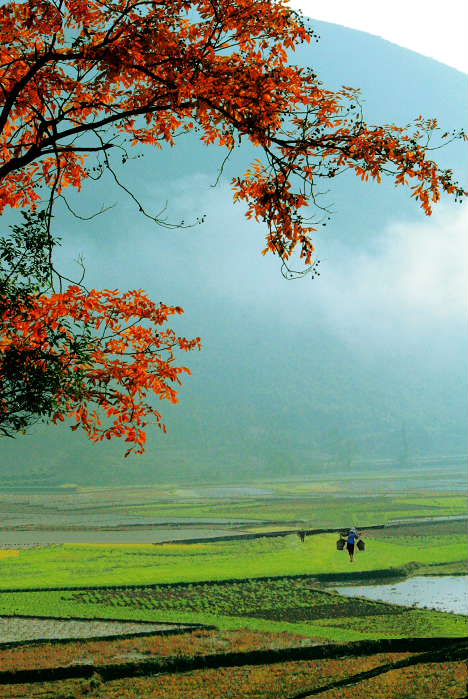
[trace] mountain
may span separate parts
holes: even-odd
[[[233,174],[244,170],[255,155],[253,147],[239,148],[225,166],[217,186],[213,188],[224,153],[187,137],[179,140],[176,147],[135,159],[120,169],[122,181],[130,185],[149,211],[157,211],[167,202],[167,219],[191,221],[205,213],[205,224],[182,230],[160,229],[138,213],[133,202],[105,180],[70,198],[73,207],[86,215],[106,204],[117,202],[113,209],[85,224],[62,212],[57,218],[57,230],[63,241],[58,263],[73,275],[74,268],[69,261],[82,254],[86,262],[88,288],[144,288],[154,299],[184,306],[186,313],[175,325],[183,335],[203,337],[203,352],[182,357],[194,372],[181,389],[179,406],[160,406],[168,425],[168,435],[151,430],[146,455],[124,460],[121,442],[91,445],[84,436],[62,427],[38,425],[27,436],[1,442],[0,473],[5,484],[22,478],[44,483],[128,483],[200,477],[232,480],[273,474],[308,473],[332,466],[357,466],[369,460],[386,459],[402,467],[417,459],[456,456],[466,453],[465,208],[443,202],[428,220],[406,193],[388,183],[363,185],[352,175],[339,177],[323,200],[336,212],[316,237],[321,276],[292,282],[282,279],[277,260],[262,257],[263,228],[244,219],[242,207],[232,205],[229,182]],[[301,48],[293,60],[313,66],[327,87],[359,86],[368,123],[407,123],[419,115],[438,118],[443,130],[463,127],[466,120],[466,75],[373,36],[334,25],[312,21],[322,39],[319,44]],[[434,154],[466,181],[464,147],[457,142]]]

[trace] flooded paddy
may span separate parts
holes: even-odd
[[[18,507],[19,511],[1,512],[2,518],[0,529],[0,549],[39,545],[71,543],[159,543],[167,541],[226,536],[238,533],[240,528],[254,524],[258,524],[258,520],[247,519],[206,517],[162,517],[131,514],[117,510],[96,512],[65,511],[23,511]]]
[[[178,625],[140,622],[130,622],[68,619],[68,620],[44,618],[0,617],[0,635],[1,643],[7,643],[19,641],[74,638],[79,639],[83,638],[106,637],[115,635],[134,634],[172,630],[180,628]]]
[[[275,496],[275,490],[254,487],[242,486],[205,486],[201,488],[179,489],[175,491],[175,495],[185,498],[230,498],[247,497],[270,496]]]
[[[459,520],[466,519],[466,503],[460,491],[464,486],[464,475],[457,469],[416,469],[405,474],[391,470],[372,479],[368,472],[317,474],[313,477],[234,484],[205,484],[191,483],[120,487],[92,487],[68,486],[42,489],[0,488],[0,549],[70,543],[156,543],[188,539],[208,539],[243,534],[254,531],[348,527],[352,524],[364,530],[366,526],[393,524],[432,524],[450,522],[455,526]]]
[[[442,611],[468,615],[468,576],[417,576],[398,583],[378,585],[370,585],[339,587],[335,588],[340,594],[350,597],[364,597],[369,599],[393,603],[409,607],[428,608]]]

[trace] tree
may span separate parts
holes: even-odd
[[[9,436],[39,416],[56,421],[71,415],[93,440],[121,436],[131,443],[130,450],[143,451],[146,421],[152,417],[161,425],[161,414],[153,408],[148,395],[177,400],[174,388],[185,368],[174,366],[174,348],[189,350],[200,346],[199,338],[190,341],[160,327],[171,314],[183,312],[181,308],[154,304],[141,292],[87,291],[81,281],[62,289],[66,279],[54,268],[52,214],[58,198],[66,199],[66,187],[80,188],[88,181],[109,173],[119,186],[116,157],[125,163],[132,145],[174,146],[178,134],[194,131],[207,144],[223,145],[228,153],[247,139],[261,154],[244,174],[233,179],[234,200],[247,203],[246,216],[266,224],[266,244],[263,250],[279,256],[286,277],[304,274],[315,265],[313,235],[323,211],[317,183],[351,169],[363,180],[388,178],[408,188],[428,215],[442,190],[460,200],[464,193],[451,174],[430,159],[430,139],[438,130],[437,121],[420,117],[411,127],[368,125],[363,118],[358,91],[345,86],[338,91],[326,90],[312,69],[299,68],[289,61],[288,52],[316,37],[283,0],[28,0],[0,6],[0,26],[3,42],[0,52],[0,212],[9,207],[25,209],[25,221],[1,247],[2,266],[0,346],[0,426]],[[463,137],[462,132],[441,133],[441,142]],[[311,205],[319,217],[307,217]]]
[[[1,365],[0,432],[10,436],[30,425],[38,416],[61,422],[66,414],[76,420],[71,429],[83,428],[94,441],[118,436],[132,444],[127,452],[143,452],[146,439],[145,427],[150,416],[164,430],[161,415],[145,397],[151,393],[177,403],[177,393],[174,388],[187,368],[174,366],[174,347],[188,351],[199,345],[199,338],[190,341],[178,336],[170,329],[159,330],[171,315],[182,313],[182,309],[154,303],[140,290],[120,294],[117,290],[89,291],[78,285],[71,285],[64,291],[47,295],[41,292],[50,284],[49,244],[57,242],[50,239],[46,211],[23,213],[25,221],[23,225],[13,227],[13,237],[0,239],[0,256],[3,272],[0,282],[0,341]],[[98,409],[108,418],[103,425]]]

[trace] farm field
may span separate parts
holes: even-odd
[[[466,514],[466,504],[458,491],[396,490],[393,480],[382,478],[370,493],[364,481],[294,482],[275,483],[270,489],[260,483],[228,493],[229,489],[160,489],[159,494],[102,489],[66,495],[62,501],[55,495],[14,496],[24,500],[19,512],[5,511],[3,534],[14,537],[16,531],[34,536],[52,522],[80,535],[80,527],[96,528],[98,543],[51,543],[46,545],[7,547],[0,551],[0,627],[14,630],[20,615],[36,618],[55,640],[24,640],[0,646],[1,671],[46,672],[41,680],[0,680],[0,697],[60,699],[108,698],[217,699],[222,696],[234,699],[298,699],[305,696],[439,699],[448,688],[452,699],[462,698],[467,669],[458,656],[431,656],[423,649],[357,651],[353,644],[410,643],[414,639],[428,640],[431,653],[466,636],[466,616],[343,596],[330,588],[333,584],[397,580],[413,575],[466,574],[466,520],[456,519]],[[60,641],[64,620],[97,628],[98,623],[160,623],[169,635],[144,635],[101,640]],[[346,552],[336,551],[337,533],[309,534],[301,544],[296,529],[338,528],[343,521],[361,526],[367,547],[351,565]],[[195,542],[137,543],[140,524],[195,539],[220,529],[232,537]],[[136,537],[133,543],[106,542],[106,527],[121,529]],[[300,654],[338,645],[338,656],[308,658]],[[371,524],[384,524],[400,517],[406,522],[368,531],[361,524],[364,510]],[[56,669],[66,668],[64,678],[49,679]],[[180,628],[184,624],[198,624],[200,629],[189,632]],[[241,538],[244,533],[258,531],[259,538]],[[282,532],[280,536],[264,537],[262,533]],[[0,508],[9,509],[2,494]],[[179,625],[179,632],[171,633],[170,625]]]
[[[318,659],[244,664],[239,658],[239,665],[190,670],[183,672],[162,671],[155,675],[109,678],[105,666],[90,667],[88,677],[63,680],[0,684],[0,696],[9,699],[16,697],[44,697],[52,699],[83,699],[87,697],[114,699],[143,697],[163,699],[186,699],[190,697],[216,699],[222,696],[231,699],[270,699],[276,697],[291,699],[310,696],[329,697],[360,697],[438,699],[442,696],[462,697],[466,681],[466,665],[460,660],[460,653],[449,655],[444,662],[431,662],[438,652],[376,652],[358,656],[348,647],[345,657],[328,657]],[[150,645],[134,651],[134,656],[151,654],[155,647]],[[93,652],[91,647],[76,649],[89,655],[83,656],[89,662]],[[51,648],[52,660],[58,660],[57,650]],[[115,645],[112,649],[117,653],[122,652],[122,647]],[[27,656],[35,649],[24,649]]]
[[[0,665],[2,671],[15,670],[25,670],[67,665],[91,663],[99,665],[157,658],[163,659],[177,656],[189,658],[217,653],[236,652],[244,653],[255,650],[282,649],[292,647],[315,645],[316,641],[297,633],[256,631],[247,629],[234,630],[198,629],[198,630],[175,634],[136,636],[129,638],[118,638],[110,640],[88,639],[84,638],[77,642],[57,643],[45,642],[40,644],[33,642],[21,645],[21,652],[12,644],[8,647],[0,647]]]
[[[404,520],[426,521],[430,518],[467,516],[467,506],[464,494],[466,487],[466,474],[459,470],[445,472],[435,469],[424,471],[420,469],[409,473],[382,471],[373,476],[365,473],[338,473],[326,476],[250,483],[245,485],[219,486],[205,485],[186,487],[171,485],[162,486],[99,488],[69,487],[58,488],[53,492],[42,491],[0,490],[0,543],[57,543],[80,541],[79,532],[86,532],[81,540],[100,542],[115,541],[151,541],[151,528],[156,540],[198,536],[206,537],[210,532],[246,532],[277,528],[333,528],[354,525],[361,527]],[[138,528],[147,530],[144,539],[138,539]]]
[[[190,696],[202,696],[209,699],[221,696],[230,699],[252,698],[259,699],[268,699],[273,696],[286,698],[301,696],[336,697],[340,699],[345,696],[356,697],[356,689],[361,697],[395,697],[395,686],[400,687],[400,696],[427,699],[440,699],[448,689],[452,692],[451,696],[456,697],[463,693],[466,680],[466,668],[463,663],[447,663],[441,673],[440,664],[424,665],[397,670],[386,676],[356,684],[351,688],[351,692],[343,694],[344,687],[340,686],[333,692],[333,685],[350,679],[356,672],[357,663],[355,657],[346,661],[336,660],[317,662],[284,663],[257,667],[219,669],[193,672],[182,675],[165,675],[156,683],[146,680],[132,680],[131,686],[135,696],[178,699],[184,699]],[[360,658],[358,665],[361,673],[409,658],[400,654],[381,654],[364,659]],[[120,698],[130,684],[121,682],[107,683],[104,690],[91,692],[90,697]],[[316,691],[325,685],[326,689],[322,692]]]
[[[466,514],[466,500],[461,494],[448,494],[437,497],[433,495],[417,494],[412,498],[397,495],[349,494],[345,497],[336,496],[310,495],[306,497],[298,493],[294,496],[253,498],[228,502],[221,499],[214,499],[207,502],[202,501],[181,503],[176,506],[171,504],[132,506],[127,509],[128,514],[162,517],[224,518],[278,522],[292,525],[301,524],[305,526],[322,528],[348,526],[350,521],[365,526],[376,524],[385,524],[399,520],[446,516],[460,516]]]
[[[248,629],[261,631],[297,633],[324,641],[344,641],[368,639],[442,636],[447,637],[463,636],[466,629],[466,616],[422,609],[411,609],[395,605],[355,598],[347,598],[337,593],[316,588],[309,578],[278,578],[273,579],[211,584],[161,585],[148,588],[122,588],[74,591],[56,591],[3,593],[0,597],[2,607],[0,613],[6,615],[30,615],[37,614],[41,616],[99,619],[105,618],[132,621],[191,623],[214,625],[225,630]]]
[[[114,636],[148,634],[152,632],[176,632],[180,629],[191,628],[172,624],[162,624],[152,623],[104,620],[93,620],[72,618],[68,619],[52,619],[37,617],[26,618],[22,617],[0,617],[0,646],[11,643],[15,644],[38,639],[42,642],[47,639],[55,640],[60,639],[81,639],[101,637],[105,638]]]
[[[406,576],[405,566],[435,572],[438,565],[457,565],[466,560],[466,534],[458,533],[454,522],[454,533],[437,535],[436,528],[432,527],[431,535],[426,531],[410,536],[373,537],[372,531],[365,535],[367,551],[359,555],[351,568],[346,552],[337,551],[335,544],[337,535],[332,533],[308,536],[302,544],[295,533],[287,536],[244,540],[208,541],[202,543],[140,544],[67,544],[19,550],[0,559],[0,589],[110,585],[117,585],[188,582],[291,575],[334,576],[338,579],[361,573],[380,576],[384,574]]]

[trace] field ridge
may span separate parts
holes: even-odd
[[[422,653],[409,664],[417,662],[441,662],[445,660],[458,660],[466,657],[468,649],[468,639],[461,637],[440,637],[434,638],[381,639],[334,644],[327,644],[263,650],[250,650],[246,652],[236,652],[220,653],[190,657],[176,657],[148,661],[101,665],[83,664],[34,669],[0,671],[0,684],[21,684],[52,681],[75,678],[89,678],[98,673],[104,682],[122,678],[142,676],[159,672],[187,672],[199,669],[210,669],[222,667],[238,667],[246,665],[263,665],[281,662],[322,659],[331,659],[370,655],[385,652],[407,652]]]

